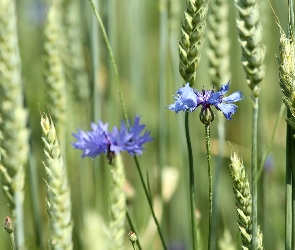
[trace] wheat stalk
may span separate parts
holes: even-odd
[[[179,70],[181,75],[185,82],[189,82],[191,87],[195,81],[195,73],[200,61],[201,57],[201,51],[205,36],[206,20],[209,4],[210,0],[189,0],[187,3],[187,11],[184,12],[184,18],[181,25],[181,37],[179,43],[179,56],[180,60],[179,65]]]
[[[236,208],[238,216],[238,224],[241,237],[242,241],[242,249],[244,250],[248,249],[252,249],[252,215],[252,200],[250,188],[248,178],[242,161],[234,151],[233,157],[231,155],[230,174],[233,181],[233,189],[235,197]],[[257,232],[257,236],[256,247],[255,249],[259,250],[263,250],[262,239],[262,235],[258,225]]]
[[[72,234],[73,224],[71,218],[71,205],[70,190],[67,177],[66,169],[63,165],[62,153],[61,152],[55,128],[52,120],[48,118],[46,114],[41,117],[42,139],[46,161],[44,163],[46,174],[47,196],[47,210],[50,220],[51,237],[50,238],[50,245],[52,249],[73,249]]]

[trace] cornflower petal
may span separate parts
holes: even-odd
[[[236,111],[238,107],[238,106],[234,104],[230,104],[220,103],[214,106],[223,113],[227,120],[231,120],[232,118],[232,113],[233,115]]]
[[[225,102],[231,103],[234,102],[242,100],[245,96],[243,96],[242,92],[238,91],[235,92],[230,95],[230,96],[222,98],[224,99],[221,99]]]
[[[107,145],[104,138],[102,134],[101,134],[90,132],[85,133],[84,131],[80,130],[79,129],[77,134],[72,134],[77,140],[77,142],[73,143],[72,144],[73,147],[78,149],[83,150],[82,158],[86,157],[85,156],[93,158],[102,153],[106,153],[107,151]]]
[[[222,99],[223,95],[222,96],[221,92],[215,92],[211,93],[211,94],[207,101],[210,105],[214,105],[220,103]]]
[[[142,136],[140,135],[144,129],[145,127],[145,125],[144,124],[140,125],[139,123],[140,121],[140,117],[136,116],[134,120],[133,126],[130,128],[130,132],[129,132],[132,138],[132,140],[130,140],[126,143],[125,148],[125,149],[129,154],[134,155],[141,155],[144,149],[142,146],[143,144],[152,140],[154,139],[151,137],[150,136],[150,132],[146,130]]]
[[[110,149],[110,151],[114,152],[116,154],[124,150],[124,146],[125,144],[128,140],[128,135],[127,137],[125,131],[123,128],[120,132],[117,127],[114,127],[112,131],[109,135]]]
[[[229,82],[221,86],[219,92],[222,94],[220,95],[224,95],[229,89],[229,87],[230,81],[227,81]]]
[[[174,97],[175,101],[173,104],[168,105],[168,108],[173,111],[177,113],[180,111],[188,111],[193,112],[196,108],[198,104],[198,99],[194,89],[189,86],[189,82],[185,85],[186,86],[179,89]]]
[[[112,153],[117,154],[122,151],[126,151],[132,155],[140,155],[144,149],[143,144],[154,139],[149,136],[151,132],[145,131],[143,135],[140,135],[144,129],[146,125],[140,123],[140,117],[135,116],[134,123],[129,132],[123,121],[120,128],[114,127],[111,132],[108,132],[108,124],[103,124],[100,120],[97,124],[93,123],[91,125],[92,131],[86,132],[79,130],[77,134],[72,134],[77,140],[77,142],[72,143],[73,147],[79,149],[83,150],[82,157],[91,157],[93,158],[103,153]]]
[[[231,103],[242,100],[245,96],[244,97],[241,91],[237,91],[225,98],[224,95],[229,89],[230,81],[226,84],[222,85],[218,92],[214,92],[214,90],[204,90],[204,89],[200,92],[194,89],[190,88],[188,82],[184,87],[179,89],[176,94],[174,103],[169,105],[168,108],[173,111],[177,112],[182,111],[188,111],[193,112],[198,106],[202,106],[201,113],[208,114],[208,110],[212,114],[211,106],[215,106],[216,109],[223,112],[224,116],[229,120],[232,118],[232,114],[236,113],[237,106]],[[203,120],[202,122],[208,124],[212,122],[215,116],[211,116],[210,120]],[[203,118],[210,119],[206,115],[202,115]]]

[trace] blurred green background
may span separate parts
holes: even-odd
[[[166,241],[171,249],[191,249],[191,237],[189,219],[189,195],[188,170],[184,132],[184,114],[176,114],[164,108],[174,100],[172,96],[184,83],[174,66],[179,64],[172,55],[178,52],[178,41],[180,30],[180,24],[187,1],[173,0],[160,2],[155,0],[144,1],[132,0],[99,0],[99,11],[105,24],[117,64],[127,111],[131,121],[136,113],[155,139],[146,145],[146,150],[139,160],[144,173],[148,174],[153,195],[159,194],[157,179],[160,165],[175,167],[180,175],[175,192],[169,201],[163,204],[162,225]],[[79,16],[82,40],[85,57],[80,59],[85,61],[89,77],[89,86],[91,94],[87,103],[78,103],[73,100],[68,101],[68,145],[66,155],[68,172],[72,193],[74,229],[73,236],[75,249],[83,249],[83,243],[85,228],[89,230],[94,226],[90,223],[85,225],[85,216],[91,211],[102,215],[108,222],[108,192],[110,184],[110,169],[104,156],[94,160],[88,159],[81,160],[81,152],[72,148],[69,144],[75,140],[71,135],[78,128],[86,130],[90,128],[90,122],[97,122],[97,117],[111,126],[118,126],[123,118],[113,72],[104,42],[99,28],[98,32],[99,66],[93,69],[91,40],[93,35],[92,20],[93,13],[89,1],[80,1],[80,11]],[[32,140],[32,148],[38,172],[39,200],[42,211],[42,223],[44,248],[46,248],[49,230],[45,199],[46,193],[44,168],[42,164],[44,157],[41,140],[40,112],[47,111],[43,75],[42,50],[42,38],[44,21],[48,8],[48,2],[39,0],[17,0],[17,6],[20,50],[22,63],[22,71],[27,108],[29,109],[29,124]],[[218,241],[222,238],[226,229],[230,231],[235,248],[240,249],[240,238],[237,225],[237,218],[228,166],[234,148],[242,158],[249,174],[250,167],[251,137],[251,92],[245,81],[245,74],[240,60],[241,50],[238,42],[235,21],[237,14],[233,1],[229,1],[230,51],[231,87],[229,93],[240,90],[246,95],[245,99],[238,103],[239,108],[231,121],[226,121],[226,139],[223,166],[219,177],[218,196]],[[286,124],[282,118],[270,155],[268,168],[263,174],[259,187],[259,223],[263,233],[265,249],[284,249],[284,216],[285,140]],[[282,95],[278,82],[278,65],[276,57],[278,53],[279,29],[267,0],[260,1],[264,32],[266,74],[264,80],[260,83],[261,91],[259,117],[258,154],[260,158],[268,145],[281,104]],[[205,250],[208,231],[208,185],[204,125],[199,121],[198,110],[190,115],[190,127],[195,169],[196,205],[200,213],[200,232]],[[162,249],[157,233],[153,228],[147,231],[147,238],[143,236],[150,218],[150,213],[132,157],[124,153],[125,170],[128,179],[135,191],[135,195],[128,204],[134,222],[139,234],[139,240],[145,243],[143,249]],[[36,234],[34,230],[28,174],[27,170],[25,205],[25,223],[26,243],[29,249],[36,249]],[[209,42],[205,39],[200,66],[197,71],[197,80],[194,87],[200,90],[204,85],[207,90],[212,87],[208,72],[208,60],[206,56]],[[281,23],[282,29],[287,28],[287,1],[273,1],[271,3]],[[217,116],[211,127],[211,143],[213,158],[213,175],[218,153]],[[167,36],[165,51],[159,49],[161,14],[167,15],[167,22],[164,26]],[[9,213],[6,200],[0,191],[0,218],[5,218]],[[3,229],[0,235],[1,249],[10,249],[9,237]],[[132,249],[127,234],[130,229],[126,222],[126,249]],[[171,189],[170,179],[165,179],[162,185]],[[164,107],[159,102],[160,88],[163,94]],[[78,106],[82,106],[87,110],[87,114],[79,112]],[[98,85],[99,95],[94,94],[94,83]],[[93,72],[97,72],[97,82],[93,82]],[[160,121],[165,123],[164,129],[160,129]],[[164,79],[164,83],[159,86],[159,79]],[[158,64],[162,58],[165,66]],[[177,40],[171,35],[177,33]],[[162,142],[165,146],[164,150],[160,146]],[[98,106],[94,107],[96,98]],[[103,249],[98,246],[92,249]]]

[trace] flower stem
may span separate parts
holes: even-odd
[[[137,232],[135,229],[134,225],[131,219],[128,209],[126,211],[126,217],[131,230],[134,232]],[[137,244],[137,248],[134,249],[142,250],[139,240],[140,239],[137,239],[136,244]],[[132,242],[133,248],[135,247],[133,243]]]
[[[193,250],[197,249],[197,237],[196,228],[197,228],[195,212],[195,197],[194,178],[193,158],[193,157],[191,144],[189,132],[189,120],[188,115],[190,114],[186,112],[185,115],[185,129],[187,145],[188,149],[189,165],[189,175],[190,195],[190,204],[191,222],[192,236],[193,246]]]
[[[93,0],[89,0],[91,4],[95,17],[96,17],[102,32],[103,37],[106,44],[107,48],[110,58],[111,62],[115,75],[117,87],[118,92],[121,105],[123,112],[125,122],[127,127],[129,128],[129,121],[128,119],[126,110],[123,99],[119,77],[119,75],[115,60],[110,44],[106,31],[101,18],[98,12]]]
[[[166,70],[168,39],[168,28],[167,30],[168,23],[167,0],[160,0],[160,28],[159,39],[160,37],[159,44],[159,86],[159,104],[161,108],[165,106],[166,100],[165,101],[166,93]],[[159,193],[161,189],[162,191],[161,174],[162,170],[166,161],[166,154],[167,144],[165,138],[166,138],[165,133],[166,128],[167,128],[165,112],[167,110],[160,108],[159,113],[159,167],[158,169],[159,173],[157,182]]]
[[[217,234],[218,220],[218,212],[217,214],[218,208],[218,190],[220,174],[222,168],[223,160],[224,149],[225,135],[225,119],[222,113],[218,111],[218,141],[219,153],[217,158],[217,162],[214,173],[215,178],[214,178],[212,186],[212,227],[211,244],[212,250],[216,249]]]
[[[144,189],[145,195],[147,199],[152,215],[157,227],[158,232],[160,237],[161,242],[164,250],[167,250],[167,246],[166,246],[162,232],[158,221],[156,217],[153,209],[151,197],[150,197],[148,189],[143,178],[142,172],[138,161],[136,156],[134,156],[134,158],[136,165],[140,178],[142,185]]]
[[[205,129],[206,145],[207,156],[208,170],[209,191],[209,225],[208,244],[208,250],[212,249],[211,248],[211,236],[212,232],[211,228],[212,220],[212,167],[211,160],[210,141],[210,127],[209,125],[205,125]]]
[[[16,250],[16,247],[14,233],[13,232],[9,234],[11,242],[11,248],[12,250]]]
[[[258,96],[253,96],[252,118],[252,249],[254,250],[256,249],[257,233],[257,175],[257,133],[258,113]]]
[[[292,222],[293,213],[292,208],[293,203],[292,196],[292,187],[295,185],[292,182],[292,163],[294,162],[292,158],[293,139],[293,131],[292,127],[288,123],[287,127],[286,142],[286,166],[285,199],[285,250],[292,250],[292,231],[294,226]],[[288,0],[288,38],[292,41],[294,38],[294,23],[293,0]],[[287,119],[290,119],[292,117],[291,112],[289,107],[287,110]]]
[[[291,140],[293,139],[292,136],[291,130],[292,130],[290,125],[287,125],[286,146],[286,167],[285,198],[285,249],[287,250],[291,250],[292,234],[292,144]],[[290,112],[288,108],[287,113],[287,117],[290,117]]]
[[[129,122],[126,110],[123,99],[119,77],[119,76],[116,64],[110,44],[103,24],[100,16],[93,1],[94,0],[89,0],[91,4],[95,17],[96,17],[100,27],[101,28],[103,37],[107,47],[113,69],[115,74],[118,92],[120,101],[124,116],[125,123],[128,129],[130,128]],[[138,161],[136,157],[134,157],[137,169],[138,170],[142,186],[143,186],[145,194],[149,204],[151,211],[152,215],[157,226],[158,231],[164,250],[166,250],[167,249],[160,226],[153,210],[151,198],[150,197],[145,183],[143,177]]]

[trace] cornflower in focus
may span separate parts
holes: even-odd
[[[114,127],[110,133],[108,130],[108,123],[104,124],[99,120],[97,124],[91,123],[92,131],[85,132],[81,130],[77,130],[78,133],[72,135],[78,140],[72,144],[74,148],[83,150],[82,157],[89,157],[94,158],[101,154],[107,154],[109,159],[114,155],[115,155],[122,151],[127,151],[131,155],[141,155],[143,149],[143,144],[152,140],[153,138],[149,136],[151,131],[145,131],[142,136],[141,134],[146,125],[140,123],[140,117],[135,116],[134,122],[129,131],[123,121],[121,123],[121,128]]]
[[[227,120],[231,120],[232,116],[236,111],[238,107],[234,104],[231,103],[242,100],[246,96],[243,96],[242,92],[238,91],[235,92],[228,97],[224,97],[224,95],[229,89],[229,83],[222,85],[218,92],[214,92],[214,88],[211,90],[205,90],[203,88],[201,92],[199,92],[195,89],[191,88],[188,83],[177,91],[175,97],[175,102],[167,107],[173,111],[177,113],[180,111],[187,111],[191,112],[195,111],[197,107],[202,106],[200,116],[202,123],[210,123],[213,121],[214,117],[211,107],[212,106],[223,113]]]

